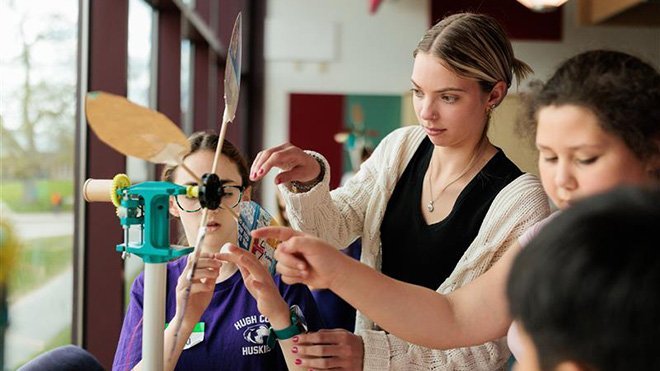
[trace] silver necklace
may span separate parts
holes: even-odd
[[[430,161],[429,170],[429,175],[428,180],[431,199],[427,205],[427,210],[432,213],[435,209],[434,206],[434,202],[441,196],[448,187],[455,183],[465,175],[473,166],[475,161],[479,156],[481,152],[483,146],[480,142],[479,150],[474,153],[471,159],[468,164],[462,172],[455,178],[446,184],[441,190],[437,196],[433,197],[432,180],[432,176],[433,164],[432,166],[433,158],[433,153]]]

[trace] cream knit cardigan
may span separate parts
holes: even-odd
[[[326,171],[323,181],[306,193],[294,194],[284,185],[280,185],[291,224],[295,228],[320,237],[339,249],[347,246],[358,237],[362,237],[361,262],[380,271],[381,266],[380,227],[388,201],[401,175],[425,136],[421,126],[411,126],[398,129],[383,139],[372,155],[360,168],[357,174],[342,187],[329,193],[329,171]],[[546,196],[537,178],[529,174],[523,174],[508,185],[497,195],[487,213],[477,236],[469,246],[451,274],[436,291],[446,294],[470,282],[487,270],[526,229],[549,214],[549,208]],[[446,350],[434,350],[411,344],[383,331],[379,331],[372,321],[358,312],[356,320],[356,333],[362,336],[364,344],[364,370],[495,370],[503,368],[510,355],[505,337],[477,346]],[[327,170],[330,166],[321,155],[312,153],[323,160]]]

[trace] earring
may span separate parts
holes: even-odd
[[[490,115],[495,108],[496,108],[496,104],[492,104],[486,108],[486,114],[489,115]]]

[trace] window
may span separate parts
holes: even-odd
[[[5,368],[14,369],[46,350],[71,342],[72,295],[73,289],[72,261],[73,251],[73,179],[77,68],[76,70],[78,0],[66,0],[55,2],[45,0],[28,2],[1,0],[0,38],[2,47],[0,70],[2,81],[0,115],[2,138],[0,153],[1,171],[0,218],[9,225],[20,243],[16,261],[8,268],[7,297],[9,324],[5,337]]]

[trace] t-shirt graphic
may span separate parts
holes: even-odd
[[[271,351],[267,344],[268,335],[270,326],[266,317],[262,315],[254,315],[242,318],[234,323],[235,329],[242,332],[243,339],[249,344],[241,348],[242,354],[244,356],[267,353]]]

